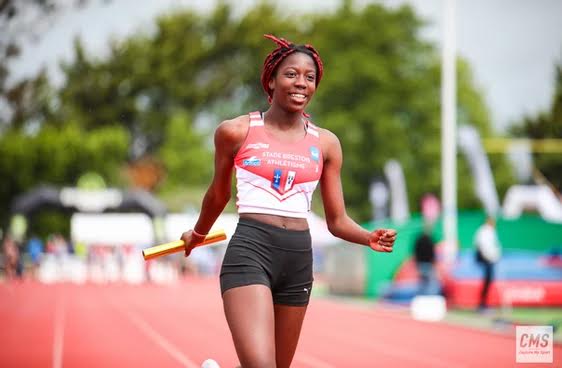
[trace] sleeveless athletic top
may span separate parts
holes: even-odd
[[[322,173],[323,161],[319,138],[319,129],[310,122],[306,120],[306,136],[296,143],[281,143],[272,138],[266,133],[263,118],[261,112],[251,112],[250,117],[250,122],[247,136],[235,158],[235,166],[237,182],[237,205],[239,213],[259,213],[298,218],[306,218],[311,208],[312,196]]]

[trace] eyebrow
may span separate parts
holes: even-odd
[[[287,71],[288,69],[292,69],[299,70],[301,69],[293,65],[288,65],[282,68],[281,67],[281,71]],[[312,72],[316,74],[317,74],[316,69],[316,67],[310,68],[307,67],[305,72],[307,73]]]

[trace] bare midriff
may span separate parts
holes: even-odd
[[[306,218],[295,218],[273,215],[268,214],[250,213],[244,213],[240,214],[240,218],[252,219],[258,221],[281,228],[289,230],[307,230],[309,226]]]

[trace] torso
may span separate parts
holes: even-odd
[[[240,218],[247,218],[252,219],[278,227],[290,230],[305,230],[309,228],[307,220],[303,218],[295,218],[280,216],[266,214],[254,213],[244,213],[240,214]]]
[[[309,122],[298,131],[294,130],[288,133],[274,129],[266,129],[262,116],[252,112],[247,125],[247,136],[241,142],[235,156],[235,165],[237,173],[237,186],[239,190],[237,203],[241,218],[251,218],[277,227],[294,230],[304,230],[308,228],[305,211],[305,205],[309,210],[312,193],[321,175],[323,162],[319,136],[319,129]],[[252,191],[257,191],[257,198],[251,195]]]

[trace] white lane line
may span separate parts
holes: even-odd
[[[62,362],[64,339],[64,334],[65,312],[65,301],[60,298],[55,308],[54,329],[53,352],[53,368],[62,368]]]
[[[336,367],[332,365],[314,357],[310,355],[301,353],[297,353],[295,356],[294,360],[311,367],[316,368],[334,368]]]
[[[176,360],[181,363],[183,367],[188,368],[199,368],[201,367],[188,357],[169,341],[152,328],[150,325],[137,315],[132,312],[128,310],[119,308],[141,331],[153,341],[167,352]]]

